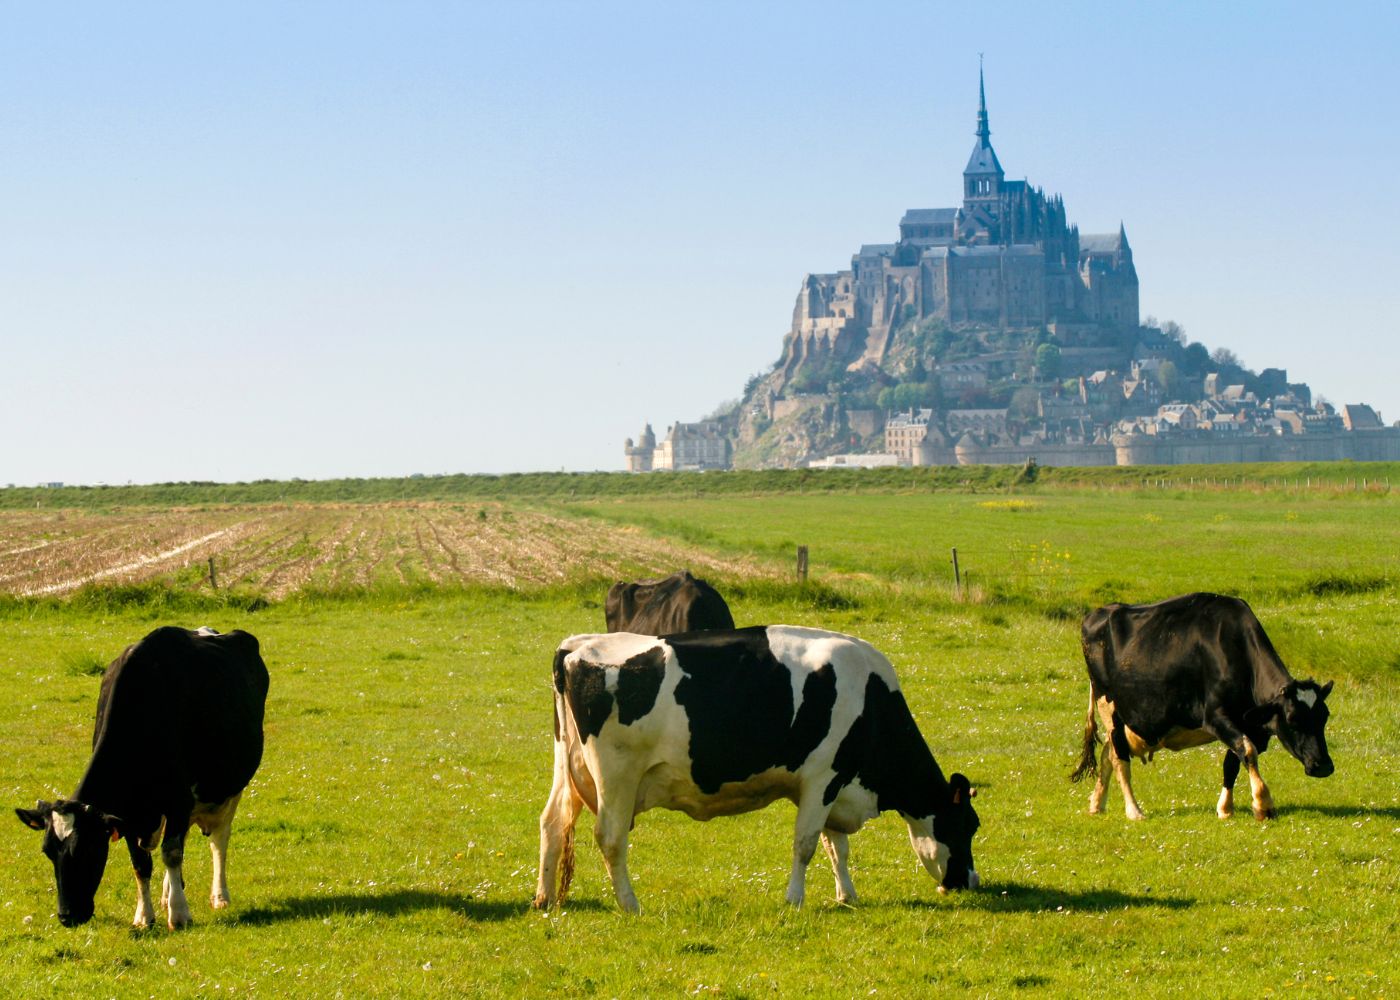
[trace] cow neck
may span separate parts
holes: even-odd
[[[1286,668],[1260,624],[1256,620],[1247,632],[1253,670],[1253,693],[1258,704],[1279,698],[1294,679]]]
[[[76,800],[122,819],[136,832],[144,833],[158,825],[161,819],[151,794],[157,786],[148,755],[142,752],[145,743],[129,742],[108,738],[99,738],[85,772],[73,796]]]
[[[162,819],[154,796],[161,785],[159,772],[166,758],[160,746],[159,712],[142,710],[155,708],[140,685],[128,675],[119,674],[114,679],[109,697],[100,710],[91,758],[72,798],[123,819],[134,832],[145,834],[155,829]]]
[[[884,718],[874,745],[875,757],[873,779],[882,810],[892,808],[908,816],[929,817],[943,809],[950,799],[947,782],[921,733],[901,693],[896,689],[883,698],[869,699],[866,705]],[[871,691],[883,688],[881,684],[871,686]]]

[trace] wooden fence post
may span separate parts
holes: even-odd
[[[961,575],[960,571],[957,551],[956,547],[952,547],[951,553],[955,579],[955,592],[961,598],[962,590]]]
[[[208,559],[209,580],[212,589],[217,589],[217,582],[215,564],[215,558],[211,555]]]
[[[807,545],[798,545],[796,553],[796,569],[799,582],[806,583],[808,576],[809,551]]]

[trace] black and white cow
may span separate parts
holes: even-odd
[[[662,579],[615,583],[609,590],[605,604],[606,631],[659,635],[711,629],[733,629],[736,624],[724,599],[711,585],[683,570]]]
[[[865,641],[835,633],[786,625],[654,637],[625,633],[571,636],[555,652],[554,784],[541,817],[541,860],[535,906],[547,907],[566,896],[573,869],[573,828],[584,805],[597,815],[595,833],[620,906],[631,913],[640,909],[626,870],[628,834],[636,815],[654,807],[676,809],[700,820],[755,810],[783,797],[797,804],[792,870],[785,898],[796,907],[804,902],[806,869],[821,839],[834,868],[839,902],[856,899],[847,864],[849,835],[883,811],[896,809],[906,822],[915,853],[944,890],[978,886],[971,844],[979,824],[968,779],[959,773],[945,779],[909,711],[889,661]]]
[[[225,859],[231,824],[240,796],[259,765],[263,747],[263,715],[269,679],[255,636],[239,630],[223,635],[206,628],[196,631],[163,626],[128,648],[104,671],[98,703],[92,757],[73,796],[15,811],[27,826],[44,832],[43,851],[53,862],[57,884],[58,918],[66,927],[83,924],[93,916],[95,895],[107,861],[109,844],[125,838],[137,879],[138,899],[133,924],[142,929],[155,919],[151,898],[152,853],[159,845],[166,870],[161,900],[171,930],[192,922],[181,869],[187,830],[195,823],[209,839],[214,863],[210,904],[215,910],[228,906]]]
[[[1127,818],[1134,820],[1144,817],[1130,787],[1130,756],[1147,761],[1159,749],[1179,750],[1219,740],[1227,745],[1217,814],[1223,819],[1233,815],[1233,788],[1242,761],[1250,776],[1253,813],[1260,821],[1276,815],[1272,798],[1258,770],[1257,757],[1275,735],[1312,777],[1326,777],[1335,770],[1323,735],[1329,712],[1325,700],[1334,685],[1292,679],[1248,604],[1239,598],[1196,592],[1147,605],[1111,604],[1088,614],[1082,623],[1081,638],[1091,683],[1082,757],[1072,781],[1094,773],[1097,781],[1090,798],[1089,813],[1102,812],[1110,766],[1122,790]],[[1097,715],[1108,731],[1101,762],[1096,763]]]

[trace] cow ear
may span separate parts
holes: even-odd
[[[971,788],[969,779],[960,773],[956,773],[951,776],[949,783],[952,790],[952,796],[951,800],[954,805],[960,805],[976,795],[975,790]]]
[[[1333,688],[1334,681],[1329,681],[1320,688],[1320,698],[1325,699]]]
[[[42,831],[46,828],[48,815],[52,810],[46,803],[38,802],[35,809],[16,808],[15,812],[21,822],[31,829]]]

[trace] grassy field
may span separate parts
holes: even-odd
[[[869,495],[579,497],[491,511],[562,526],[573,542],[549,577],[378,576],[361,585],[291,587],[279,601],[233,601],[170,566],[145,586],[0,601],[0,786],[15,806],[72,790],[86,759],[99,666],[159,622],[248,628],[260,637],[272,676],[265,759],[235,822],[230,858],[231,909],[214,916],[204,904],[210,865],[196,835],[185,864],[197,926],[183,933],[129,931],[134,889],[122,851],[113,855],[91,924],[66,931],[53,918],[52,874],[34,834],[13,820],[0,826],[0,996],[1120,996],[1396,996],[1400,790],[1394,778],[1400,734],[1400,499],[1384,491],[1292,489],[1258,484],[1241,489],[1159,487]],[[639,817],[630,863],[644,915],[633,921],[617,913],[585,816],[574,892],[562,912],[532,913],[538,814],[550,785],[550,651],[562,635],[601,628],[601,559],[616,538],[634,539],[658,560],[697,558],[730,597],[738,621],[816,624],[865,636],[892,657],[920,725],[941,765],[973,777],[983,826],[975,847],[983,890],[939,898],[893,815],[874,822],[851,841],[858,907],[836,907],[829,869],[814,862],[804,911],[783,904],[793,810],[788,805],[704,825],[660,810]],[[1207,749],[1165,755],[1133,772],[1147,821],[1129,825],[1115,790],[1106,816],[1085,816],[1086,787],[1069,784],[1086,705],[1077,610],[1106,598],[1152,598],[1206,586],[1250,599],[1295,675],[1337,680],[1329,738],[1338,773],[1314,781],[1276,744],[1262,761],[1281,813],[1269,823],[1214,818],[1220,753]],[[813,579],[805,589],[779,580],[796,543],[812,546]],[[947,550],[956,544],[973,576],[969,594],[953,593]],[[354,573],[355,560],[342,551],[325,572]],[[5,528],[3,548],[22,548],[26,530]],[[391,508],[364,514],[387,519],[421,516]],[[609,568],[649,565],[614,553]],[[238,506],[200,516],[253,517]],[[81,515],[121,520],[131,510]],[[465,509],[462,538],[478,525]]]

